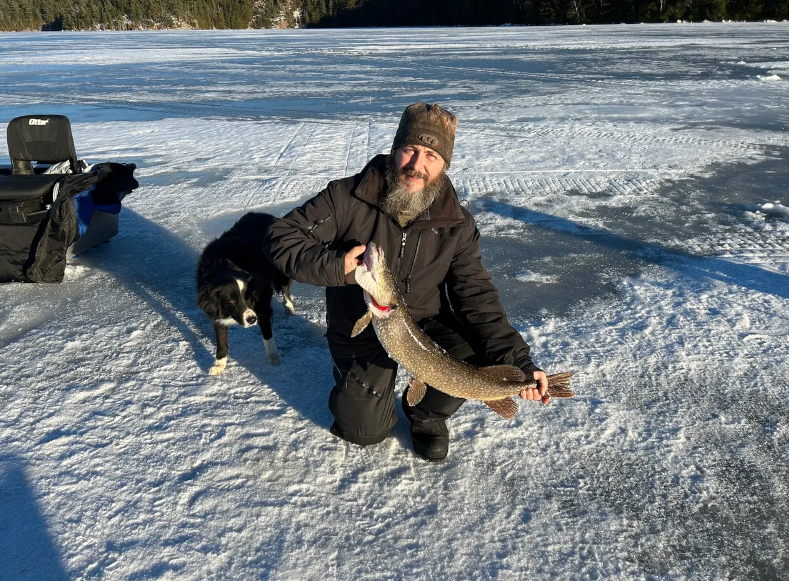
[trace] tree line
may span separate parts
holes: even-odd
[[[427,3],[423,0],[0,0],[0,31],[39,30],[90,30],[101,29],[122,30],[167,28],[224,29],[312,27],[497,25],[508,23],[536,25],[553,24],[593,24],[627,22],[650,22],[718,20],[783,20],[789,18],[789,0],[431,0]]]

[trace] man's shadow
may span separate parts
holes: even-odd
[[[22,459],[12,454],[0,455],[0,580],[31,580],[66,581],[68,577],[52,534],[38,506],[35,494],[26,476]]]

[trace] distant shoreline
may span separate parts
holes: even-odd
[[[498,29],[503,28],[558,28],[581,27],[630,26],[657,25],[717,25],[740,24],[789,24],[789,19],[783,20],[728,20],[718,21],[704,20],[698,21],[682,20],[666,22],[630,22],[588,23],[534,24],[496,24],[420,25],[323,27],[310,26],[287,28],[205,28],[163,27],[117,29],[109,28],[59,29],[58,30],[44,29],[0,30],[0,34],[39,33],[68,33],[91,32],[121,33],[136,32],[238,32],[243,31],[250,32],[255,31],[268,32],[305,30],[392,30],[432,28],[437,29],[480,28]]]
[[[0,0],[0,32],[134,30],[236,30],[321,28],[340,29],[361,28],[529,26],[634,24],[651,23],[760,22],[789,20],[789,3],[785,0],[761,0],[757,2],[728,2],[724,0],[693,2],[686,0],[505,0],[486,0],[482,2],[460,2],[454,0],[358,0],[23,0]]]

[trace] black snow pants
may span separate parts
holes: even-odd
[[[341,438],[363,446],[381,442],[387,437],[397,422],[395,406],[394,390],[398,364],[390,358],[376,338],[351,348],[338,338],[333,340],[331,330],[327,335],[334,366],[333,372],[335,383],[329,398],[329,408],[335,419],[331,432]],[[415,406],[402,405],[414,431],[433,431],[432,425],[445,429],[444,421],[459,409],[465,400],[445,394],[428,385],[424,398]],[[457,358],[478,365],[487,364],[474,351],[460,333],[459,322],[451,316],[439,316],[421,320],[417,323],[433,341]]]

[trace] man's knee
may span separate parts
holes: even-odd
[[[446,420],[456,412],[466,400],[446,394],[428,385],[425,395],[417,405],[413,406],[409,406],[406,400],[406,393],[403,397],[403,409],[406,416],[413,425],[420,424],[426,424],[436,420]]]
[[[381,358],[373,357],[369,359],[354,359],[350,360],[334,359],[334,372],[335,384],[329,396],[329,408],[335,419],[331,432],[341,438],[363,446],[378,443],[387,437],[397,421],[394,405],[394,387],[397,365],[387,357]]]

